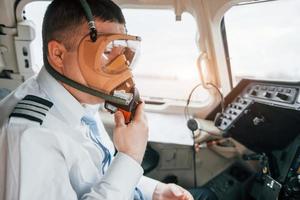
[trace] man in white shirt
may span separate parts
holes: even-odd
[[[75,89],[73,85],[53,77],[51,69],[73,81],[87,87],[91,87],[90,81],[79,66],[79,52],[78,47],[83,38],[89,33],[86,16],[79,2],[72,0],[54,0],[49,6],[44,17],[43,30],[43,45],[44,61],[47,68],[43,67],[38,75],[27,81],[14,91],[0,103],[0,124],[1,128],[0,141],[0,199],[15,200],[51,200],[76,199],[93,200],[97,199],[122,200],[136,199],[155,200],[192,200],[193,198],[188,191],[174,184],[165,184],[143,176],[141,165],[147,142],[148,134],[147,120],[143,111],[143,103],[138,106],[133,120],[127,124],[123,115],[120,111],[115,113],[116,126],[114,131],[112,143],[103,126],[98,113],[99,104],[103,103],[103,99],[85,92]],[[95,29],[102,34],[126,34],[124,17],[119,7],[110,0],[88,0],[95,22]],[[119,151],[113,159],[114,147]],[[93,89],[106,89],[93,87]]]

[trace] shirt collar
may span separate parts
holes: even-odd
[[[82,104],[83,108],[84,108],[85,112],[87,115],[95,117],[95,114],[96,116],[99,112],[99,111],[101,104],[93,104],[95,105],[89,104]]]
[[[47,95],[56,107],[57,109],[67,122],[72,125],[77,124],[78,126],[81,122],[81,118],[84,116],[85,112],[83,107],[63,86],[46,71],[45,67],[42,67],[42,68],[37,77],[37,81],[39,84],[41,88]]]

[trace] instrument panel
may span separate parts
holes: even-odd
[[[261,165],[263,171],[253,176],[255,177],[251,182],[250,191],[249,195],[254,199],[270,199],[293,200],[300,199],[300,83],[294,83],[244,79],[226,96],[225,101],[226,106],[221,113],[215,114],[215,126],[220,129],[224,137],[231,137],[253,151]],[[222,197],[218,199],[227,199]]]
[[[215,125],[221,130],[222,130],[225,136],[230,134],[230,129],[234,127],[236,122],[244,115],[245,115],[252,109],[248,108],[255,103],[263,104],[280,108],[295,110],[300,110],[300,97],[299,93],[300,89],[300,84],[293,84],[274,82],[253,81],[247,80],[248,85],[244,83],[244,87],[238,93],[227,105],[223,112],[215,118]],[[253,125],[256,126],[265,121],[265,117],[259,116],[253,119]]]

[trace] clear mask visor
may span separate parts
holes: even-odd
[[[107,43],[103,50],[104,51],[99,52],[100,54],[99,58],[100,60],[100,67],[102,71],[108,74],[116,74],[121,73],[126,70],[131,69],[135,65],[140,49],[140,41],[136,40],[117,39],[111,41]]]

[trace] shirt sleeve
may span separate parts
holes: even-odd
[[[153,179],[145,176],[142,176],[142,177],[139,182],[137,187],[141,190],[145,198],[145,200],[152,200],[154,191],[156,187],[159,182],[159,181]]]
[[[94,200],[99,199],[124,200],[128,200],[133,197],[133,193],[135,188],[142,176],[143,170],[141,166],[132,158],[124,153],[118,152],[109,168],[101,180],[99,184],[95,185],[92,189],[92,192],[84,195],[83,198],[85,200],[93,199]]]
[[[19,199],[22,200],[48,200],[67,199],[74,200],[79,198],[82,200],[129,200],[132,196],[134,189],[142,177],[143,171],[142,167],[133,159],[127,155],[122,153],[118,153],[105,174],[101,179],[101,180],[91,187],[90,191],[79,197],[74,190],[70,181],[68,166],[66,164],[64,155],[60,150],[59,142],[57,140],[49,130],[40,128],[32,128],[23,132],[20,142],[20,176]]]

